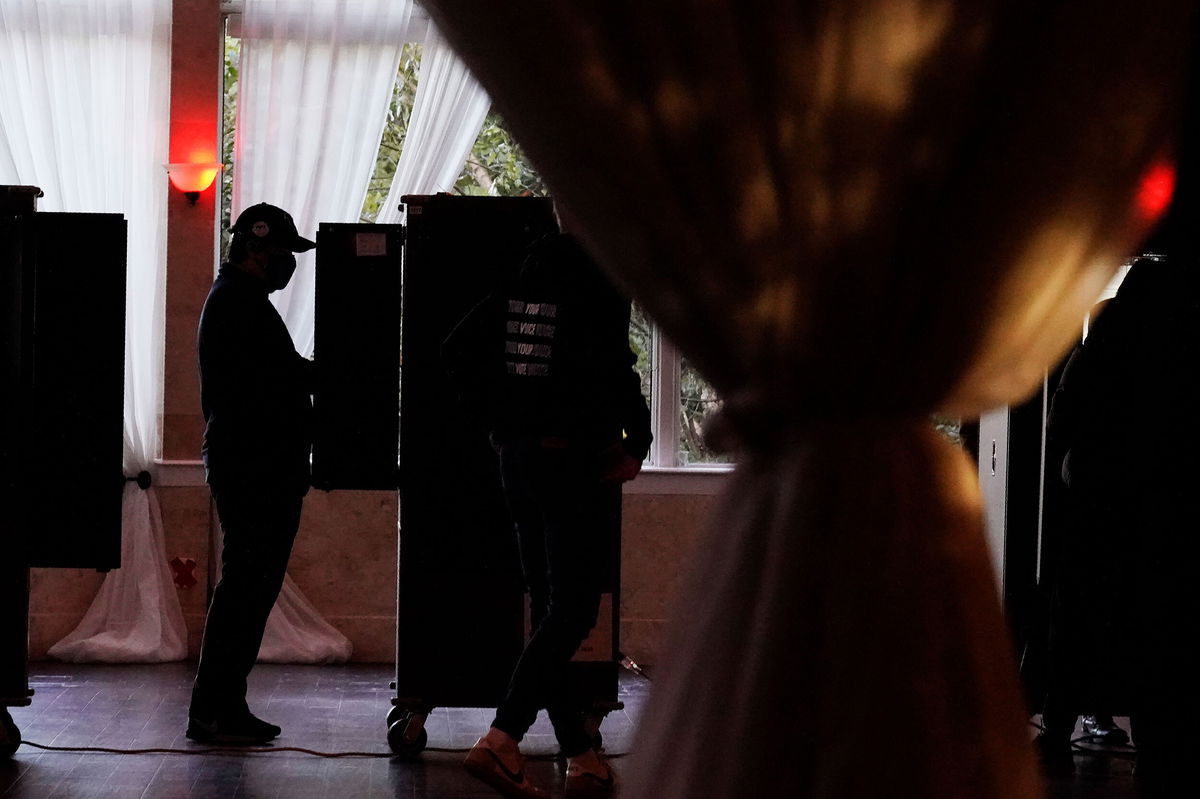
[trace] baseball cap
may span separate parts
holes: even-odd
[[[285,211],[275,206],[265,203],[260,203],[244,209],[231,229],[234,234],[239,234],[249,237],[264,238],[271,242],[294,252],[304,252],[312,249],[316,246],[314,242],[299,235],[292,217]]]

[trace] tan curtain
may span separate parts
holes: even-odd
[[[1190,1],[1146,0],[1137,3],[890,0],[855,2],[700,0],[480,3],[473,0],[426,0],[432,15],[490,94],[552,187],[583,224],[589,244],[728,401],[730,429],[741,446],[738,474],[695,564],[623,795],[641,799],[754,796],[979,798],[1035,796],[1039,790],[1012,654],[984,545],[978,489],[969,459],[930,430],[925,418],[934,409],[968,416],[1023,397],[1066,346],[1084,313],[1147,225],[1130,202],[1140,173],[1172,137],[1190,28]]]

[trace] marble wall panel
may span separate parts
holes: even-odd
[[[104,575],[93,570],[34,568],[30,574],[29,644],[29,656],[31,660],[44,660],[46,650],[60,640],[77,626],[93,600],[103,580]]]
[[[196,486],[160,486],[157,490],[163,517],[165,547],[168,564],[177,559],[185,564],[177,573],[172,571],[188,631],[189,656],[195,658],[199,653],[199,647],[209,598],[212,562],[211,531],[213,509],[208,486]],[[195,567],[189,572],[185,563],[190,559],[196,563]],[[188,576],[196,581],[193,585]]]
[[[706,527],[708,516],[715,507],[716,496],[691,494],[681,495],[626,494],[623,505],[622,582],[621,613],[621,650],[641,664],[653,664],[656,660],[666,624],[673,609],[679,588],[687,573],[693,550]]]
[[[396,633],[397,494],[385,491],[343,491],[325,492],[314,490],[306,497],[302,521],[289,569],[292,579],[325,619],[351,639],[355,649],[354,660],[370,662],[389,662],[393,659]]]
[[[356,662],[391,662],[395,648],[396,496],[393,492],[313,491],[306,497],[303,519],[288,573],[322,615],[353,642]],[[692,553],[715,502],[714,496],[631,494],[625,496],[622,563],[621,650],[643,665],[655,663],[680,585],[686,574]],[[190,657],[198,655],[212,576],[210,538],[213,511],[207,488],[202,485],[157,487],[163,513],[167,558],[194,559],[196,586],[177,586],[188,629]],[[86,611],[104,576],[89,570],[33,569],[31,581],[31,659],[43,659],[45,650],[73,628]]]

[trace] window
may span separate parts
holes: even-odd
[[[219,251],[223,260],[229,244],[232,221],[230,217],[233,180],[236,165],[233,158],[234,146],[234,137],[239,81],[240,38],[228,35],[224,36],[221,146],[221,160],[226,165],[220,176],[221,183],[220,212],[220,232]]]
[[[635,303],[631,326],[631,345],[638,357],[637,368],[642,377],[643,394],[650,399],[654,440],[648,460],[651,467],[674,468],[726,464],[730,462],[727,455],[711,451],[704,439],[704,425],[711,414],[720,408],[720,401],[715,391],[679,351],[645,316]]]
[[[642,378],[642,393],[650,400],[654,440],[647,463],[658,468],[705,466],[728,463],[728,457],[711,451],[704,442],[703,427],[708,416],[720,407],[720,399],[683,355],[661,335],[635,304],[629,338],[637,359],[636,367]],[[454,189],[461,194],[504,196],[546,196],[548,189],[502,120],[493,110],[487,116]],[[388,194],[403,145],[415,97],[422,47],[421,43],[410,43],[404,48],[373,173],[360,215],[362,222],[374,222]],[[228,247],[232,185],[236,165],[233,158],[234,130],[238,93],[240,38],[225,36],[222,158],[227,167],[222,174],[221,241],[222,253]]]

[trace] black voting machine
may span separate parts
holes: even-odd
[[[320,224],[317,237],[314,324],[314,359],[318,365],[318,386],[314,394],[313,484],[324,489],[393,490],[398,488],[397,450],[399,434],[398,376],[400,359],[400,310],[403,227],[399,225],[344,224]]]
[[[336,488],[400,488],[396,696],[388,719],[388,742],[395,753],[411,757],[425,748],[425,716],[434,707],[494,707],[500,702],[525,641],[527,612],[515,538],[501,491],[497,459],[483,430],[463,413],[445,372],[439,350],[457,321],[520,266],[526,246],[555,228],[550,202],[545,199],[438,195],[405,197],[407,225],[322,225],[318,234],[315,353],[322,375],[314,404],[319,422],[313,462],[315,481]],[[597,627],[576,658],[574,680],[580,705],[596,733],[604,714],[616,708],[620,533],[620,491],[614,486],[606,598]]]
[[[119,214],[36,212],[39,188],[26,186],[0,186],[0,367],[3,371],[0,405],[0,498],[9,520],[0,531],[0,757],[13,754],[21,737],[6,708],[30,704],[27,670],[29,567],[117,568],[120,564],[125,308],[126,220]]]

